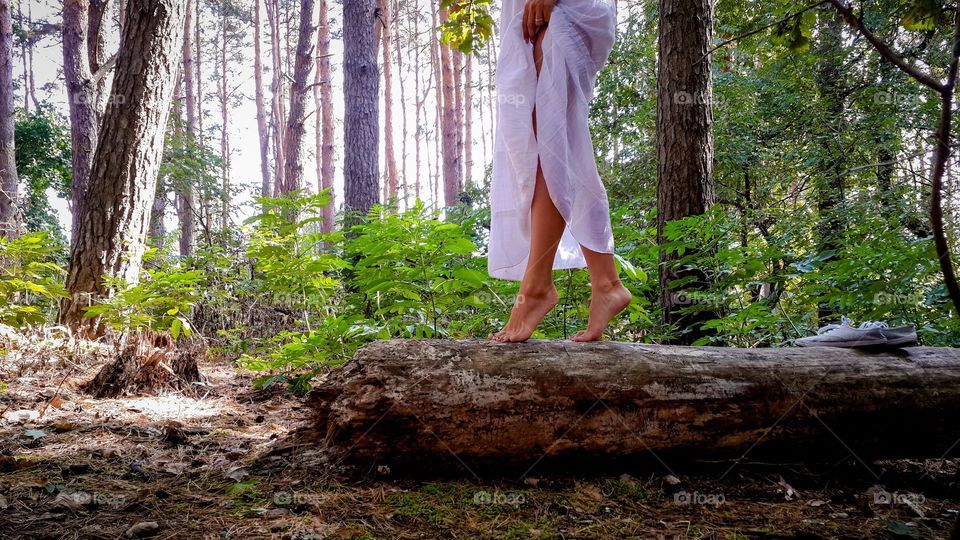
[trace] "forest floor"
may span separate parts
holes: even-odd
[[[0,356],[0,380],[8,385],[0,395],[0,538],[274,538],[307,539],[330,538],[806,538],[949,538],[960,507],[960,463],[956,460],[893,461],[864,464],[853,458],[814,470],[808,465],[742,463],[724,476],[730,465],[669,474],[665,471],[631,471],[607,477],[543,477],[485,482],[367,478],[348,478],[331,470],[318,449],[302,448],[289,452],[290,433],[309,423],[310,411],[302,400],[277,389],[254,390],[249,375],[239,374],[229,362],[208,362],[200,367],[206,379],[195,396],[173,392],[151,397],[92,399],[79,392],[79,384],[92,378],[109,349],[83,349],[48,336],[31,340]]]

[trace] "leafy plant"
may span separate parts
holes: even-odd
[[[348,257],[355,261],[350,272],[350,283],[355,291],[352,303],[376,324],[384,326],[384,336],[413,337],[436,337],[449,336],[448,325],[451,320],[460,318],[470,310],[488,308],[489,290],[487,272],[477,269],[475,265],[485,263],[485,259],[473,257],[478,248],[459,224],[439,221],[420,201],[404,213],[391,213],[380,207],[373,207],[366,221],[353,227],[345,248]]]
[[[44,323],[55,307],[57,301],[67,296],[63,283],[65,271],[53,261],[56,251],[55,245],[48,241],[49,235],[45,232],[33,232],[13,240],[0,237],[0,322],[16,328]]]
[[[175,340],[182,335],[189,337],[193,332],[189,317],[190,311],[200,297],[199,289],[203,286],[205,277],[203,271],[186,269],[179,263],[173,263],[163,269],[146,269],[137,285],[129,285],[116,278],[107,278],[107,286],[115,292],[98,304],[85,308],[85,317],[100,317],[103,322],[118,332],[127,333],[148,329],[156,331],[168,331]]]

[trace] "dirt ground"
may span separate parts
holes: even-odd
[[[818,465],[746,463],[701,465],[680,471],[636,470],[605,477],[547,476],[479,481],[393,479],[376,474],[363,478],[344,475],[328,463],[321,449],[297,445],[292,433],[309,422],[310,414],[303,401],[278,389],[254,390],[250,375],[238,374],[229,362],[208,362],[200,367],[206,379],[190,392],[169,392],[155,396],[97,400],[84,396],[78,389],[112,352],[109,347],[70,342],[48,333],[14,344],[0,345],[0,417],[0,538],[302,538],[708,538],[713,539],[774,538],[949,538],[960,509],[960,474],[957,460],[900,461],[861,463],[853,456],[838,463]]]

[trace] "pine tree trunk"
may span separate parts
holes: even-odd
[[[272,195],[269,159],[269,133],[266,121],[266,111],[263,73],[261,24],[262,0],[254,0],[254,61],[255,99],[260,153],[261,183],[260,196],[265,197]]]
[[[28,59],[27,60],[28,38],[21,39],[20,50],[20,55],[22,71],[23,91],[23,105],[24,113],[30,115],[29,86]],[[16,2],[16,18],[17,24],[21,27],[25,27],[26,23],[22,10],[21,2]],[[0,8],[9,11],[11,9],[8,2],[5,8],[1,7]],[[12,46],[11,44],[11,64],[12,62]],[[14,18],[11,15],[11,20]]]
[[[666,222],[704,213],[714,203],[711,62],[707,53],[711,45],[713,9],[711,0],[660,0],[659,19],[659,57],[656,132],[658,167],[657,200],[657,238],[660,245],[664,243],[664,227]],[[682,316],[677,311],[684,307],[685,291],[698,290],[706,287],[705,278],[695,270],[688,274],[673,268],[671,262],[676,256],[661,251],[659,270],[664,322],[677,324],[682,333],[679,343],[691,343],[705,334],[699,328],[705,318],[712,318],[706,312]],[[684,285],[684,291],[674,290],[670,282],[692,275],[693,281]]]
[[[316,35],[314,28],[314,0],[302,0],[300,4],[300,16],[293,83],[290,96],[289,117],[286,126],[286,134],[284,138],[285,154],[284,193],[290,193],[304,188],[304,147],[307,93],[307,85],[315,62],[313,56],[315,47],[313,42]]]
[[[487,51],[487,90],[488,98],[487,102],[488,118],[489,122],[487,131],[489,135],[489,147],[492,153],[495,143],[494,135],[496,131],[496,118],[494,112],[494,106],[496,99],[494,94],[495,80],[495,73],[494,60],[496,57],[496,49],[494,44],[495,40],[489,40]]]
[[[91,23],[90,18],[91,5],[90,0],[65,0],[63,7],[63,30],[62,41],[64,61],[64,76],[68,99],[72,145],[71,209],[73,214],[72,241],[76,242],[78,224],[84,211],[82,206],[90,175],[99,132],[102,110],[99,106],[103,92],[97,92],[103,82],[93,80],[95,59],[90,57],[90,48],[87,43],[99,43],[99,38],[90,36]]]
[[[455,49],[451,48],[453,65],[455,100],[455,105],[454,116],[455,120],[456,154],[460,164],[458,168],[457,184],[458,192],[463,190],[464,182],[464,157],[465,153],[464,138],[464,92],[463,53]]]
[[[71,247],[70,265],[66,285],[71,296],[64,304],[61,316],[64,323],[94,336],[103,333],[103,328],[95,320],[83,318],[83,307],[111,294],[102,276],[107,275],[128,283],[137,283],[140,273],[150,207],[156,187],[157,175],[161,160],[166,126],[178,68],[184,28],[185,6],[181,0],[130,0],[126,14],[122,48],[118,58],[109,107],[106,111],[82,212],[78,216],[77,241]]]
[[[458,151],[457,118],[457,111],[454,68],[451,49],[449,45],[440,43],[440,64],[442,87],[442,95],[441,108],[443,112],[442,116],[443,166],[444,206],[451,207],[456,204],[459,191],[461,173],[460,168],[460,155]],[[447,21],[447,9],[440,11],[441,24]]]
[[[286,94],[285,90],[283,60],[281,54],[279,14],[277,0],[266,0],[266,8],[271,35],[272,83],[271,87],[272,97],[272,126],[274,154],[274,195],[279,195],[282,191],[284,185],[285,161],[284,156],[285,112],[284,99]]]
[[[391,47],[391,0],[380,0],[381,16],[383,20],[382,27],[382,37],[381,41],[382,49],[384,89],[384,135],[386,178],[386,195],[384,202],[396,201],[398,191],[398,175],[394,145],[393,106],[393,86],[392,81],[393,77]]]
[[[473,136],[472,132],[473,112],[472,99],[473,101],[473,54],[466,56],[465,79],[465,85],[463,91],[463,100],[464,110],[463,115],[464,131],[464,139],[463,143],[464,149],[464,186],[468,188],[472,187],[473,181],[472,177],[473,159]]]
[[[224,5],[221,22],[220,77],[221,133],[221,155],[222,163],[221,167],[220,220],[220,229],[224,232],[229,230],[230,200],[230,160],[229,125],[229,72],[227,58],[229,16]]]
[[[440,195],[439,184],[443,166],[443,156],[442,143],[444,131],[443,124],[443,83],[440,50],[440,38],[436,10],[431,9],[431,58],[434,86],[436,94],[436,108],[434,118],[434,170],[430,189],[431,199],[438,207],[442,204],[439,200]]]
[[[193,144],[200,144],[197,135],[197,107],[194,89],[194,61],[192,33],[192,0],[187,0],[185,12],[184,39],[182,50],[183,63],[182,74],[185,93],[186,127],[189,141]],[[188,181],[186,185],[180,186],[177,194],[176,207],[180,229],[179,251],[181,256],[187,257],[193,254],[195,228],[194,205],[194,187],[192,181]]]
[[[419,35],[419,16],[413,15],[413,31],[412,36],[413,42],[414,74],[415,114],[415,136],[414,140],[415,148],[414,191],[415,200],[421,200],[421,180],[422,146],[421,141],[426,135],[426,130],[424,126],[421,122],[423,106],[425,100],[425,96],[421,96],[421,71]],[[414,4],[414,13],[418,13],[418,4]]]
[[[396,53],[401,110],[401,160],[398,178],[398,192],[402,193],[400,197],[400,208],[406,208],[408,203],[409,191],[407,172],[408,148],[408,113],[406,93],[406,81],[403,60],[403,43],[400,30],[401,10],[401,1],[394,0],[393,5],[394,20],[393,45]]]
[[[35,110],[40,110],[40,102],[36,94],[35,74],[34,63],[34,53],[36,42],[36,40],[30,40],[27,47],[27,60],[28,82],[31,99]],[[33,22],[32,15],[32,5],[28,5],[28,9],[27,22],[28,26],[32,26]]]
[[[0,237],[14,238],[20,229],[17,205],[18,180],[15,151],[15,131],[13,77],[13,48],[12,17],[9,0],[0,0]]]
[[[344,101],[345,105],[344,126],[344,205],[346,211],[365,213],[378,202],[379,156],[378,124],[379,74],[377,67],[377,49],[375,25],[380,24],[376,15],[377,5],[376,0],[352,0],[344,3]]]
[[[319,190],[328,190],[330,197],[330,203],[323,209],[321,229],[323,233],[328,234],[334,230],[336,201],[334,194],[334,154],[335,132],[330,55],[330,23],[328,0],[319,0],[319,18],[317,64],[320,100],[319,107],[321,120],[319,163]]]

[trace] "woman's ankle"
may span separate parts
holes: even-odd
[[[592,291],[596,294],[605,294],[625,288],[618,276],[614,278],[610,278],[598,280],[591,280],[591,285]]]
[[[557,295],[557,290],[554,283],[551,280],[545,283],[527,284],[522,284],[519,292],[519,296],[527,297],[535,299],[542,299],[551,297]]]

